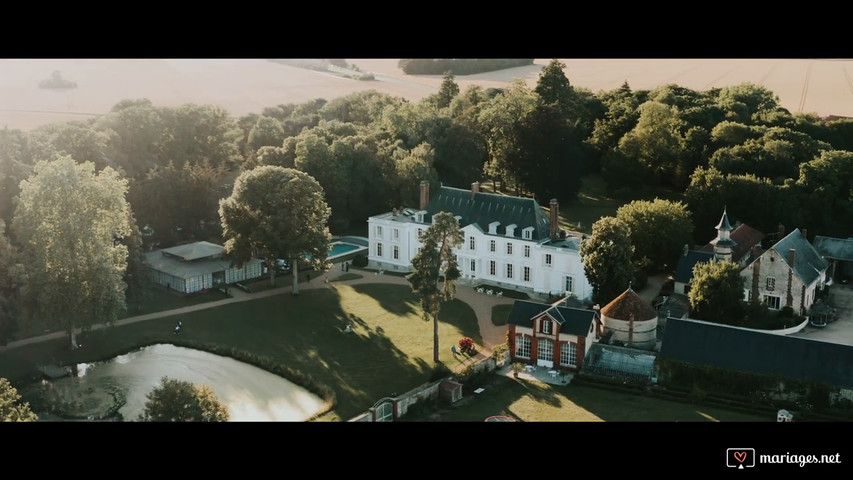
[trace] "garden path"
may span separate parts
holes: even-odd
[[[471,286],[458,285],[456,298],[468,304],[475,311],[483,340],[483,345],[478,347],[478,354],[469,360],[477,361],[482,356],[490,356],[492,347],[505,342],[505,326],[494,325],[491,320],[491,310],[494,305],[512,303],[514,299],[477,293]],[[289,285],[253,293],[248,293],[232,287],[229,291],[231,298],[198,304],[171,310],[150,313],[127,318],[116,321],[117,326],[211,308],[233,303],[272,296],[291,292],[293,286]],[[349,273],[357,273],[362,276],[339,281],[346,284],[383,283],[409,285],[405,277],[394,275],[379,275],[367,270],[354,270]],[[316,288],[335,288],[332,282],[346,273],[335,265],[326,273],[329,283],[320,275],[300,284],[300,290]],[[54,332],[10,342],[5,346],[0,346],[0,351],[38,342],[66,337],[64,332]],[[101,324],[92,329],[103,328]]]

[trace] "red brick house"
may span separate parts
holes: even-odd
[[[523,300],[515,300],[507,321],[511,342],[510,348],[512,361],[559,370],[574,372],[578,371],[589,348],[600,336],[600,321],[597,311],[567,307],[563,300],[552,304],[544,304]]]

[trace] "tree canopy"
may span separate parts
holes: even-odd
[[[31,177],[21,183],[21,190],[13,224],[26,263],[29,280],[29,299],[35,313],[68,332],[72,348],[76,348],[75,332],[77,328],[87,329],[96,324],[114,322],[126,306],[124,274],[127,266],[128,248],[122,241],[132,234],[130,207],[126,199],[127,181],[109,166],[97,173],[92,162],[76,163],[71,157],[63,156],[55,160],[37,164]]]
[[[582,242],[580,250],[580,255],[584,265],[585,274],[594,291],[593,297],[595,302],[601,305],[607,304],[627,289],[633,279],[635,268],[632,261],[634,248],[630,240],[630,229],[616,217],[603,217],[593,224],[591,236]]]
[[[628,227],[630,232],[631,243],[634,247],[634,262],[639,266],[650,267],[654,270],[661,268],[665,265],[670,269],[674,268],[677,259],[685,244],[691,243],[693,231],[692,216],[684,203],[656,198],[652,201],[642,200],[635,200],[618,208],[616,217]]]
[[[30,408],[29,403],[21,402],[21,397],[16,390],[6,378],[0,378],[0,422],[34,422],[38,420],[37,416]]]
[[[744,311],[743,304],[745,280],[740,274],[740,266],[730,261],[699,262],[694,266],[690,289],[688,295],[691,311],[691,317],[704,320],[731,325],[742,325]]]
[[[190,382],[163,377],[160,384],[146,395],[146,403],[140,420],[148,422],[225,422],[231,419],[227,409],[216,396],[214,391],[208,385],[195,385]]]
[[[293,293],[298,295],[298,269],[300,261],[308,263],[318,270],[325,271],[331,238],[328,227],[331,211],[325,201],[323,189],[315,179],[302,171],[275,166],[262,166],[242,173],[237,179],[230,196],[220,201],[219,212],[222,224],[226,255],[241,265],[253,257],[263,258],[269,270],[271,285],[275,285],[276,258],[289,259],[293,268]]]

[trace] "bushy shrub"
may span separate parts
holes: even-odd
[[[352,266],[362,268],[367,266],[368,262],[368,260],[366,256],[362,254],[358,254],[353,257],[352,262]]]
[[[434,381],[448,377],[452,375],[452,371],[443,363],[440,363],[434,367],[429,380],[430,382]]]

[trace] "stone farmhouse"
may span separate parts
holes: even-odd
[[[551,199],[549,215],[532,199],[480,192],[478,182],[473,183],[470,190],[441,186],[434,195],[430,195],[428,182],[420,182],[420,207],[395,210],[369,217],[369,266],[382,270],[411,271],[411,260],[422,246],[418,236],[430,226],[433,214],[450,211],[458,220],[465,239],[463,245],[455,251],[461,274],[460,283],[472,285],[485,284],[536,294],[573,297],[582,302],[591,301],[593,289],[586,277],[580,254],[581,237],[566,234],[559,230],[558,202]]]
[[[760,246],[767,236],[742,223],[732,228],[725,210],[717,226],[718,236],[700,250],[686,250],[676,267],[674,293],[688,295],[694,267],[697,263],[725,260],[737,263],[741,268],[741,275],[745,280],[744,301],[764,301],[772,311],[790,306],[798,316],[806,313],[826,286],[829,263],[806,238],[806,232],[795,229],[785,236],[783,225],[775,235],[776,241],[766,251]]]
[[[819,293],[823,292],[826,286],[828,263],[807,240],[805,231],[795,229],[749,263],[740,274],[746,281],[744,301],[760,301],[768,305],[769,309],[778,310],[784,307],[791,307],[796,315],[804,315],[814,303]]]
[[[711,261],[715,259],[726,259],[738,264],[742,269],[753,259],[753,255],[760,254],[761,242],[765,239],[766,235],[750,226],[739,222],[732,228],[725,208],[721,219],[716,228],[719,234],[703,247],[695,250],[690,249],[685,244],[683,256],[679,258],[674,278],[674,292],[685,295],[689,293],[689,288],[693,275],[693,268],[696,264]]]

